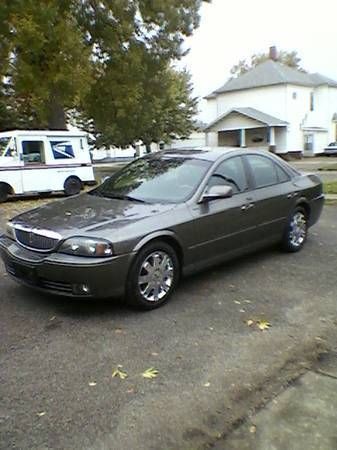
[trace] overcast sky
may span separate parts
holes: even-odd
[[[222,85],[229,76],[229,72],[232,66],[242,59],[250,57],[254,53],[266,51],[272,45],[276,45],[278,49],[291,50],[297,50],[303,67],[310,72],[318,72],[337,80],[337,0],[280,0],[276,2],[271,0],[213,0],[211,4],[203,4],[201,11],[201,23],[199,29],[186,42],[186,46],[190,48],[190,52],[181,63],[192,73],[196,96],[203,96]]]

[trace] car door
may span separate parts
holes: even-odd
[[[249,154],[244,156],[248,165],[254,188],[253,193],[255,201],[255,213],[258,218],[258,224],[254,238],[258,241],[261,240],[272,240],[281,236],[284,230],[289,215],[295,204],[298,193],[295,188],[290,175],[278,163],[267,156],[254,154]]]
[[[214,170],[208,180],[205,191],[211,186],[218,185],[227,185],[232,187],[233,195],[228,198],[222,198],[204,202],[200,201],[190,208],[195,220],[196,232],[197,239],[192,249],[193,258],[197,262],[218,259],[236,250],[250,245],[251,239],[251,234],[256,225],[253,212],[254,202],[253,194],[250,191],[246,170],[241,157],[237,156],[222,161]]]

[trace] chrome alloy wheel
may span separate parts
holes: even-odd
[[[303,212],[299,211],[297,211],[292,218],[291,222],[290,223],[290,228],[289,239],[291,244],[295,247],[300,247],[304,242],[306,237],[307,231],[307,223],[306,218]]]
[[[148,255],[142,264],[139,273],[138,280],[138,284],[141,295],[148,301],[155,302],[161,300],[169,292],[174,280],[174,268],[172,259],[166,252],[159,250]]]

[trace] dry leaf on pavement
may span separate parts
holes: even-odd
[[[269,329],[271,326],[270,322],[269,322],[266,320],[262,319],[262,320],[257,321],[257,325],[260,330],[263,331]]]
[[[120,369],[123,367],[120,365],[119,365],[116,367],[118,368],[113,371],[112,375],[113,379],[114,377],[118,377],[123,380],[127,378],[128,376],[126,372]]]
[[[158,376],[159,372],[158,370],[152,367],[146,370],[142,373],[142,377],[150,379],[156,378]]]

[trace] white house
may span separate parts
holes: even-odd
[[[221,87],[206,97],[209,123],[205,130],[207,146],[218,146],[259,147],[281,154],[299,154],[310,155],[322,153],[325,146],[333,141],[337,141],[337,82],[317,73],[313,74],[305,73],[281,64],[273,59],[269,59],[241,76],[229,80]]]

